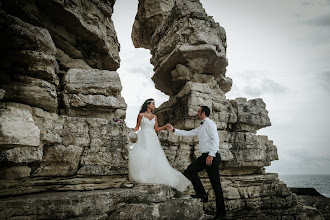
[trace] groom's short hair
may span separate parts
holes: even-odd
[[[201,113],[203,113],[203,111],[208,118],[210,114],[210,109],[206,106],[201,106]]]

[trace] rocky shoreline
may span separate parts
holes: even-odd
[[[289,188],[293,193],[297,194],[299,202],[305,206],[311,207],[318,210],[322,215],[323,219],[329,220],[330,218],[330,198],[328,198],[319,193],[316,189],[312,188],[305,188],[291,187]]]

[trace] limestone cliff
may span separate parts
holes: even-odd
[[[167,186],[147,184],[132,184],[128,179],[128,148],[136,137],[124,123],[118,123],[118,119],[124,121],[127,107],[121,94],[122,88],[117,70],[120,64],[119,52],[120,48],[111,18],[115,0],[0,0],[0,46],[1,50],[0,73],[0,219],[204,219],[214,211],[214,196],[206,177],[202,172],[204,182],[212,200],[204,204],[188,196],[191,188],[182,195]],[[161,105],[156,111],[160,124],[170,122],[179,128],[190,129],[199,125],[194,116],[200,104],[208,105],[212,110],[211,118],[216,122],[221,142],[219,147],[223,161],[221,166],[222,182],[229,219],[299,219],[318,218],[318,212],[312,210],[304,211],[296,197],[275,174],[266,174],[263,168],[278,158],[276,148],[266,136],[255,135],[257,130],[271,125],[265,103],[261,99],[247,100],[243,98],[228,101],[224,95],[231,89],[232,80],[226,76],[226,31],[207,14],[198,0],[175,1],[155,0],[140,0],[132,34],[133,43],[137,47],[144,47],[151,51],[155,73],[153,79],[157,88],[171,96],[169,101]],[[193,158],[198,156],[198,140],[194,138],[181,138],[164,131],[158,134],[170,163],[179,170],[184,170]]]

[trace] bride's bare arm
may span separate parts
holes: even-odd
[[[142,114],[140,113],[137,118],[137,123],[135,129],[134,127],[134,132],[138,131],[140,126],[140,123],[142,118]]]
[[[168,124],[161,127],[158,127],[158,122],[156,114],[154,117],[155,117],[155,124],[154,128],[156,132],[160,132],[159,131],[167,129],[168,125]]]

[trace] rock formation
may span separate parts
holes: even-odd
[[[120,64],[119,52],[120,48],[111,18],[115,1],[87,0],[62,1],[58,0],[0,0],[0,46],[1,50],[0,71],[0,219],[204,219],[214,211],[214,196],[204,172],[203,181],[209,192],[211,201],[204,204],[188,196],[190,192],[186,191],[183,195],[166,186],[149,184],[132,184],[128,179],[128,149],[137,136],[123,123],[117,122],[125,119],[126,103],[121,94],[122,87],[117,70]],[[179,128],[190,129],[199,125],[194,116],[200,104],[209,105],[212,110],[212,119],[216,121],[221,142],[219,146],[223,161],[221,175],[229,219],[305,219],[309,216],[319,216],[312,210],[304,211],[294,194],[290,192],[284,183],[278,180],[277,174],[266,174],[263,168],[278,158],[276,148],[266,136],[256,135],[257,130],[270,125],[265,103],[261,99],[247,100],[243,98],[228,101],[224,95],[231,89],[232,80],[225,76],[227,63],[226,54],[226,35],[224,29],[206,14],[199,0],[174,1],[160,0],[140,0],[132,34],[134,46],[147,48],[151,51],[155,74],[152,78],[157,88],[171,96],[169,101],[161,105],[157,110],[159,124],[170,122]],[[176,169],[184,170],[193,158],[198,156],[198,138],[181,138],[164,131],[158,134],[170,162]]]
[[[278,178],[277,174],[271,174],[265,173],[264,167],[270,165],[272,161],[278,159],[276,146],[265,136],[256,135],[256,131],[260,129],[271,125],[265,103],[260,99],[247,100],[243,98],[238,98],[234,100],[227,100],[225,96],[226,92],[230,91],[232,80],[225,76],[227,63],[226,54],[226,34],[224,29],[210,17],[206,13],[201,4],[198,0],[167,1],[166,7],[162,7],[166,2],[162,0],[156,1],[144,0],[139,2],[139,8],[134,24],[132,37],[135,47],[142,47],[150,50],[152,55],[151,62],[154,66],[155,73],[152,78],[157,88],[170,96],[169,101],[165,102],[155,111],[161,124],[168,122],[172,123],[175,127],[188,130],[199,126],[199,122],[195,117],[200,105],[205,105],[211,108],[211,118],[216,122],[220,138],[220,152],[222,156],[221,177],[228,217],[234,219],[297,219],[304,218],[307,214],[302,211],[302,206],[297,203],[297,198]],[[197,138],[183,137],[178,137],[162,131],[159,137],[171,164],[179,170],[184,170],[191,161],[199,155]],[[206,173],[203,173],[203,180],[212,201],[204,205],[204,212],[215,212],[215,198]],[[171,3],[173,9],[169,9]]]
[[[121,94],[122,87],[119,76],[116,71],[119,67],[119,45],[111,18],[114,1],[84,0],[67,1],[11,0],[2,0],[0,4],[0,23],[1,37],[0,46],[2,53],[0,61],[0,190],[0,219],[125,219],[144,218],[191,219],[203,215],[202,204],[192,199],[181,198],[169,187],[158,185],[131,184],[128,179],[128,148],[137,137],[125,124],[117,122],[126,118],[126,104]]]

